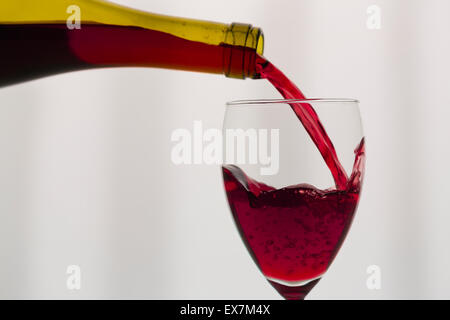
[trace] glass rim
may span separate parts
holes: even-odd
[[[278,104],[301,103],[355,103],[359,103],[359,100],[350,98],[310,98],[308,99],[255,99],[237,100],[226,102],[226,106],[252,105],[263,105]]]

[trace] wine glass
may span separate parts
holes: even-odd
[[[363,134],[358,101],[350,99],[267,100],[241,100],[227,103],[223,128],[224,162],[222,167],[225,189],[234,220],[242,239],[255,262],[271,285],[286,299],[303,299],[325,273],[336,255],[348,231],[358,204],[364,170],[365,155]],[[337,183],[336,174],[332,174],[330,159],[320,153],[317,144],[326,143],[324,137],[315,138],[315,143],[293,110],[294,104],[298,107],[309,106],[318,117],[318,124],[322,126],[332,143],[325,146],[330,151],[335,150],[337,162],[341,165],[344,183]]]

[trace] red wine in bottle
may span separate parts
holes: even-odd
[[[247,25],[231,25],[226,33],[226,38],[239,39],[239,35],[255,33],[259,40],[244,40],[235,45],[224,42],[214,45],[199,41],[193,41],[164,32],[138,27],[101,24],[84,23],[80,30],[69,30],[65,24],[55,23],[48,24],[0,24],[0,87],[59,73],[86,69],[116,67],[150,67],[223,74],[230,77],[244,78],[256,76],[256,45],[263,41],[259,30]]]

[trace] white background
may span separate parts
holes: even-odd
[[[225,101],[243,98],[279,97],[264,81],[226,79],[222,76],[151,69],[116,69],[76,72],[0,89],[0,298],[136,298],[279,299],[278,294],[264,279],[246,251],[233,224],[222,187],[219,166],[174,166],[170,160],[170,133],[177,128],[192,128],[193,120],[202,120],[205,127],[221,127]],[[309,299],[450,298],[450,252],[449,155],[450,121],[449,58],[450,2],[443,0],[421,1],[311,0],[295,1],[119,0],[115,2],[154,12],[225,22],[246,22],[263,28],[266,40],[265,55],[288,74],[309,97],[346,97],[359,99],[367,140],[367,169],[363,196],[352,228],[337,258],[325,276],[309,295]],[[73,263],[82,269],[82,288],[78,292],[66,289],[66,268]],[[374,263],[382,269],[382,290],[368,290],[366,268]],[[369,30],[366,26],[368,5],[381,7],[381,30]]]

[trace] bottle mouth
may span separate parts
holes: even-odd
[[[268,105],[279,104],[302,103],[359,103],[359,101],[355,99],[349,98],[313,98],[309,99],[259,99],[237,100],[231,101],[226,103],[226,106],[259,105]]]

